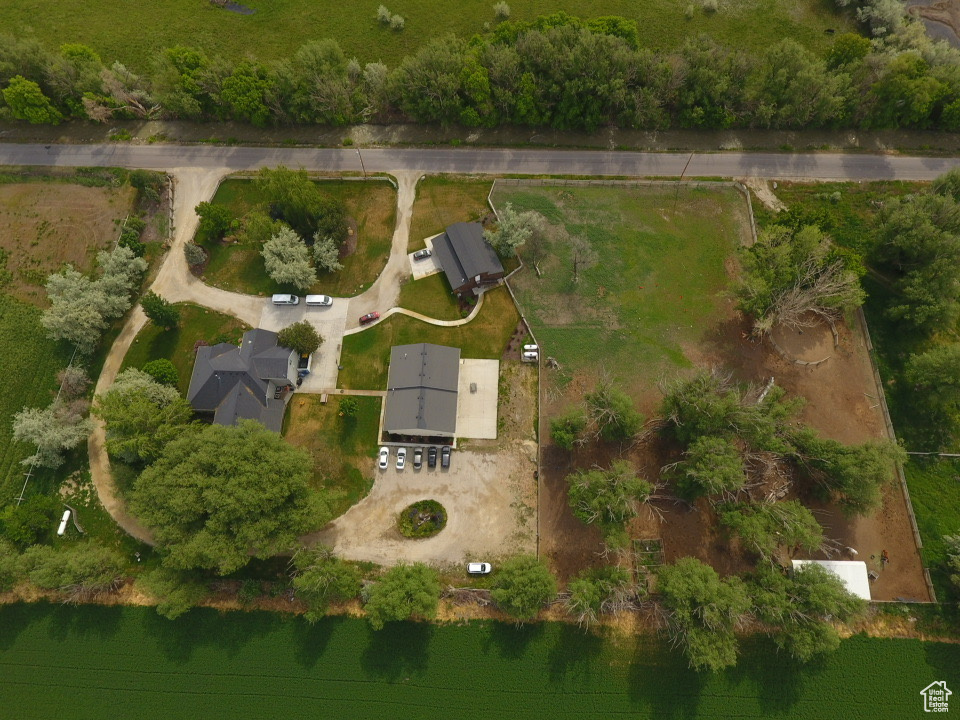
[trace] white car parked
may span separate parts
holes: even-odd
[[[397,450],[396,470],[403,470],[405,466],[405,460],[407,452],[407,448],[402,447]]]
[[[382,471],[388,467],[390,453],[389,448],[384,446],[380,448],[379,455],[379,467]]]
[[[490,563],[482,562],[472,562],[467,564],[467,573],[473,575],[483,575],[490,574],[492,567]]]

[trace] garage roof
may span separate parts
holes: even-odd
[[[460,349],[427,343],[420,343],[392,347],[384,419],[384,428],[388,433],[454,436],[456,430],[457,402],[460,358]]]

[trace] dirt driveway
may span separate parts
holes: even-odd
[[[535,445],[516,444],[504,452],[476,451],[453,451],[449,470],[423,468],[417,472],[410,463],[402,472],[395,469],[393,453],[389,469],[378,471],[373,489],[369,495],[322,531],[304,539],[332,546],[338,555],[349,559],[387,564],[419,561],[441,565],[459,563],[469,559],[488,560],[519,552],[534,552],[536,531],[534,508],[524,500],[522,489],[534,471]],[[397,516],[403,508],[422,499],[435,499],[446,508],[448,515],[447,527],[433,538],[415,540],[404,538],[397,529]]]

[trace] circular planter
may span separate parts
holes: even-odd
[[[445,527],[447,520],[447,514],[445,508],[438,502],[434,500],[423,500],[412,504],[401,511],[398,518],[398,528],[401,534],[408,538],[420,539],[435,536]]]

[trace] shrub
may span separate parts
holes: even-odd
[[[496,18],[501,20],[505,20],[509,18],[511,14],[510,6],[505,2],[502,1],[495,4],[493,7]]]
[[[398,527],[402,535],[409,538],[422,538],[431,537],[437,534],[445,527],[447,520],[447,515],[444,507],[438,502],[434,500],[424,500],[414,503],[401,511],[398,521]]]
[[[403,17],[398,14],[391,16],[390,25],[391,29],[398,31],[403,30],[405,25],[405,21]]]
[[[356,417],[359,411],[359,401],[354,397],[342,397],[339,402],[339,416],[345,419],[351,419]]]
[[[381,4],[378,8],[377,13],[377,20],[382,24],[386,25],[390,24],[392,17],[391,13],[385,6]]]
[[[184,255],[189,266],[193,267],[201,265],[206,261],[207,257],[206,251],[198,245],[192,242],[187,242],[184,246]]]
[[[169,359],[161,358],[146,363],[142,368],[144,372],[154,378],[157,382],[174,387],[178,384],[179,379],[178,372],[174,364]]]

